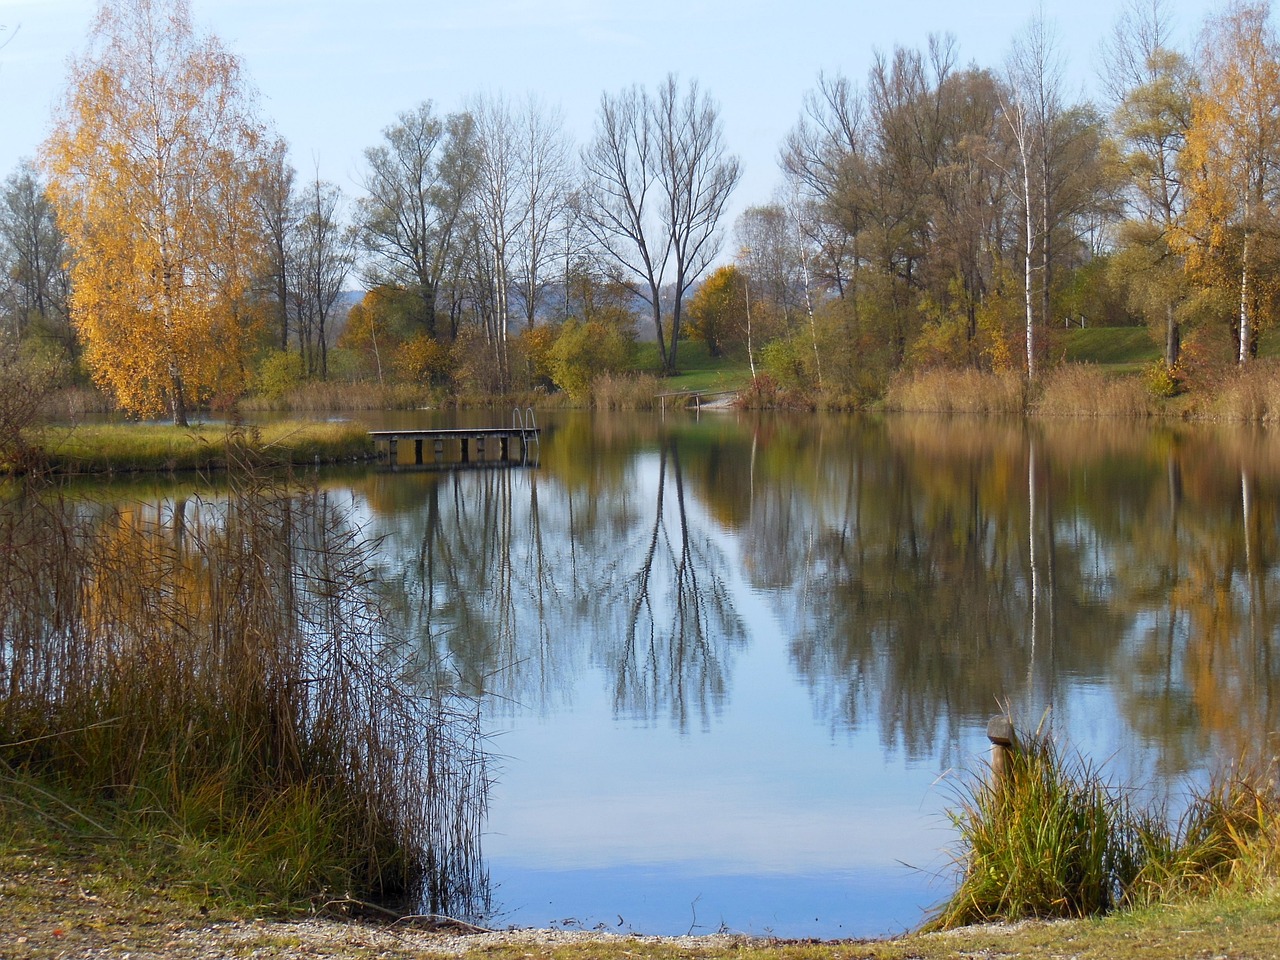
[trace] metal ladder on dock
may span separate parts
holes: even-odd
[[[531,406],[525,408],[523,412],[517,405],[513,410],[512,426],[514,430],[518,430],[521,438],[522,461],[528,463],[530,442],[537,444],[540,456],[540,432],[537,427],[534,411]]]

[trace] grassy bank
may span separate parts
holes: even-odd
[[[1182,960],[1189,957],[1276,958],[1280,892],[1272,889],[1136,910],[1100,919],[971,927],[877,942],[804,943],[722,938],[663,940],[538,933],[457,938],[409,922],[394,925],[272,918],[249,892],[209,880],[209,852],[199,849],[182,852],[163,834],[103,833],[118,828],[102,810],[82,811],[95,816],[96,827],[63,804],[67,798],[29,790],[7,779],[0,800],[0,957],[44,958],[130,954],[170,960],[190,960],[211,956],[248,956],[270,960],[316,955],[339,960],[367,960],[372,956],[397,960],[439,955],[470,956],[492,960],[654,960],[957,960],[963,958],[1114,960],[1117,956],[1142,960]]]
[[[31,442],[47,469],[62,474],[122,473],[146,471],[225,470],[230,458],[250,451],[266,464],[279,466],[337,462],[369,458],[375,452],[365,426],[357,422],[319,423],[284,421],[265,425],[232,430],[223,425],[198,425],[184,430],[170,425],[130,424],[81,424],[73,427],[47,426],[32,433]]]
[[[472,888],[485,783],[474,718],[420,678],[394,621],[384,612],[366,544],[352,521],[322,493],[272,479],[237,463],[225,493],[154,506],[67,504],[50,490],[10,488],[0,506],[0,610],[4,610],[0,703],[0,844],[59,857],[108,857],[104,872],[144,885],[158,883],[277,911],[306,909],[336,896],[404,903],[451,903]]]

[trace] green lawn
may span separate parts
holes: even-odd
[[[681,340],[677,352],[677,364],[679,372],[676,376],[663,379],[662,386],[663,391],[698,390],[734,390],[745,386],[750,379],[750,369],[745,359],[721,357],[711,358],[704,342]],[[644,342],[637,345],[636,367],[643,372],[661,375],[661,363],[656,342]]]
[[[1135,370],[1161,357],[1161,348],[1152,338],[1146,327],[1097,327],[1082,329],[1074,329],[1058,333],[1056,339],[1061,348],[1065,350],[1065,359],[1070,362],[1092,363]]]

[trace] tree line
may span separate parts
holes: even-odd
[[[0,322],[25,356],[83,371],[130,413],[186,419],[190,407],[328,378],[413,382],[484,396],[555,386],[584,397],[594,375],[633,367],[638,327],[652,331],[662,372],[678,372],[680,344],[691,337],[748,362],[753,376],[843,406],[874,399],[897,371],[943,366],[1020,373],[1033,381],[1056,357],[1054,334],[1065,325],[1148,324],[1163,349],[1162,374],[1172,384],[1206,366],[1250,362],[1276,313],[1280,168],[1280,47],[1268,4],[1234,2],[1204,23],[1194,49],[1179,49],[1168,0],[1128,0],[1107,40],[1096,101],[1069,95],[1063,55],[1050,24],[1037,17],[1016,37],[1002,66],[963,65],[952,38],[878,54],[864,79],[820,73],[778,155],[782,182],[773,199],[725,221],[741,167],[727,147],[716,101],[696,82],[677,78],[602,94],[590,138],[572,144],[559,111],[533,97],[477,96],[452,113],[427,100],[399,114],[365,153],[358,198],[289,164],[287,146],[261,115],[237,57],[193,27],[187,0],[103,0],[37,161],[20,164],[0,189]],[[364,293],[345,318],[341,292],[354,286]]]

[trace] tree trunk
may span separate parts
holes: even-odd
[[[170,365],[170,372],[172,390],[170,400],[171,411],[174,425],[180,427],[185,428],[189,426],[184,382],[180,371],[176,365]]]

